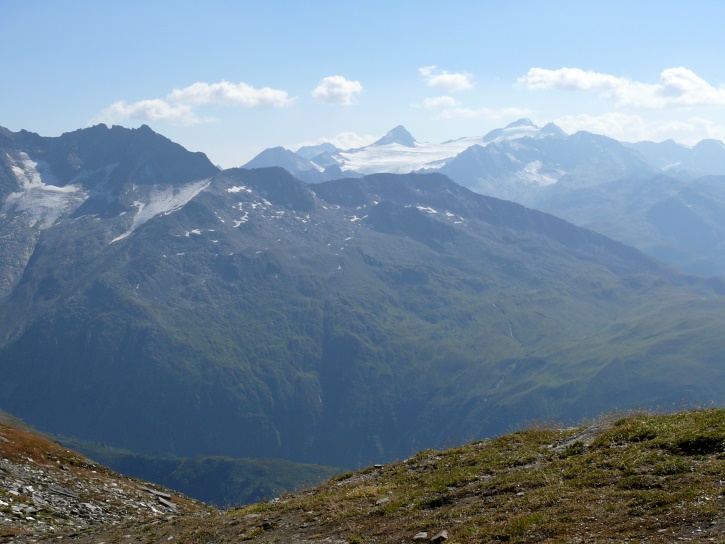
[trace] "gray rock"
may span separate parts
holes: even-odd
[[[449,538],[447,530],[442,530],[431,538],[430,541],[434,544],[439,544],[445,541]]]
[[[168,508],[174,511],[178,510],[177,509],[176,505],[172,502],[164,498],[159,496],[158,499],[159,503]]]
[[[171,499],[171,495],[151,488],[145,487],[141,487],[141,489],[146,491],[158,497],[161,497],[165,499]]]
[[[47,484],[47,490],[54,494],[76,499],[80,498],[78,494],[68,489],[55,484]]]

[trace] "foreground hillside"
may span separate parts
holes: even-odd
[[[192,458],[150,456],[113,448],[107,446],[59,437],[60,443],[120,473],[156,483],[181,492],[188,496],[214,506],[236,506],[253,503],[284,492],[316,485],[341,472],[340,468],[297,463],[281,459],[265,458],[196,457]]]
[[[532,429],[446,451],[428,450],[402,462],[338,476],[321,487],[239,509],[219,511],[207,516],[181,516],[167,522],[134,522],[126,525],[66,534],[63,541],[90,543],[141,542],[323,542],[340,543],[387,542],[621,542],[724,541],[725,530],[725,410],[713,409],[667,415],[636,415],[602,420],[592,425],[573,429]],[[58,541],[56,534],[45,541]]]
[[[114,525],[132,520],[141,521],[156,521],[183,514],[209,512],[209,508],[176,492],[123,476],[49,440],[21,422],[0,411],[0,541],[11,541],[26,533],[34,535],[53,534],[66,531],[81,531],[96,525]]]

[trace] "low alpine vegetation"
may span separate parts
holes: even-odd
[[[78,536],[79,542],[113,541],[114,535],[144,534],[139,541],[155,542],[173,537],[182,543],[208,542],[212,533],[214,542],[293,542],[314,541],[345,542],[450,542],[463,543],[496,542],[622,542],[632,538],[648,542],[670,542],[674,540],[722,541],[725,534],[725,409],[712,409],[670,414],[642,413],[602,419],[593,424],[576,428],[535,428],[445,451],[426,450],[409,459],[385,466],[374,466],[355,473],[345,473],[316,488],[238,509],[220,511],[207,517],[181,517],[168,524],[156,524]]]

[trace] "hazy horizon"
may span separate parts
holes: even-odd
[[[308,5],[279,2],[249,2],[173,3],[88,4],[77,0],[60,4],[37,1],[7,4],[0,25],[0,42],[7,53],[0,62],[6,83],[0,92],[0,126],[52,136],[101,122],[136,127],[145,124],[191,150],[206,152],[212,161],[225,167],[239,166],[267,147],[281,145],[290,148],[329,140],[344,148],[365,145],[401,123],[420,141],[436,143],[465,136],[478,136],[525,116],[540,126],[553,121],[568,132],[587,130],[627,141],[672,139],[689,145],[706,138],[725,139],[725,87],[719,55],[725,39],[718,28],[725,6],[711,0],[687,5],[675,2],[593,2],[585,3],[516,1],[494,6],[468,0],[445,5],[429,2],[368,2],[358,5],[325,1]]]

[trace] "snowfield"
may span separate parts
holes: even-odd
[[[350,170],[364,174],[369,174],[381,172],[396,173],[407,173],[425,168],[439,168],[445,164],[445,160],[454,157],[471,145],[470,143],[459,141],[440,144],[416,143],[414,147],[410,147],[394,143],[380,146],[371,146],[357,150],[341,152],[335,157],[341,158],[340,167],[343,171]]]
[[[374,144],[366,147],[339,152],[332,156],[343,171],[354,171],[365,175],[384,172],[402,174],[424,169],[436,170],[445,165],[447,161],[474,145],[485,146],[495,142],[515,140],[526,137],[538,137],[542,129],[527,120],[522,119],[503,128],[494,130],[483,136],[475,137],[465,137],[436,144],[416,142],[411,146],[395,143],[380,145]]]
[[[109,243],[114,243],[127,237],[136,229],[157,215],[167,215],[180,209],[198,194],[209,186],[212,179],[208,178],[177,187],[172,186],[164,187],[155,186],[148,196],[146,201],[140,200],[135,201],[134,204],[138,209],[129,229],[124,233],[114,239]]]
[[[58,185],[59,181],[48,169],[47,165],[41,161],[36,162],[29,157],[27,153],[21,152],[16,159],[7,154],[12,170],[18,182],[20,190],[9,195],[0,210],[1,218],[12,212],[26,216],[31,227],[37,227],[43,230],[52,226],[64,214],[71,213],[76,209],[88,198],[88,194],[80,186],[71,184],[62,187]]]

